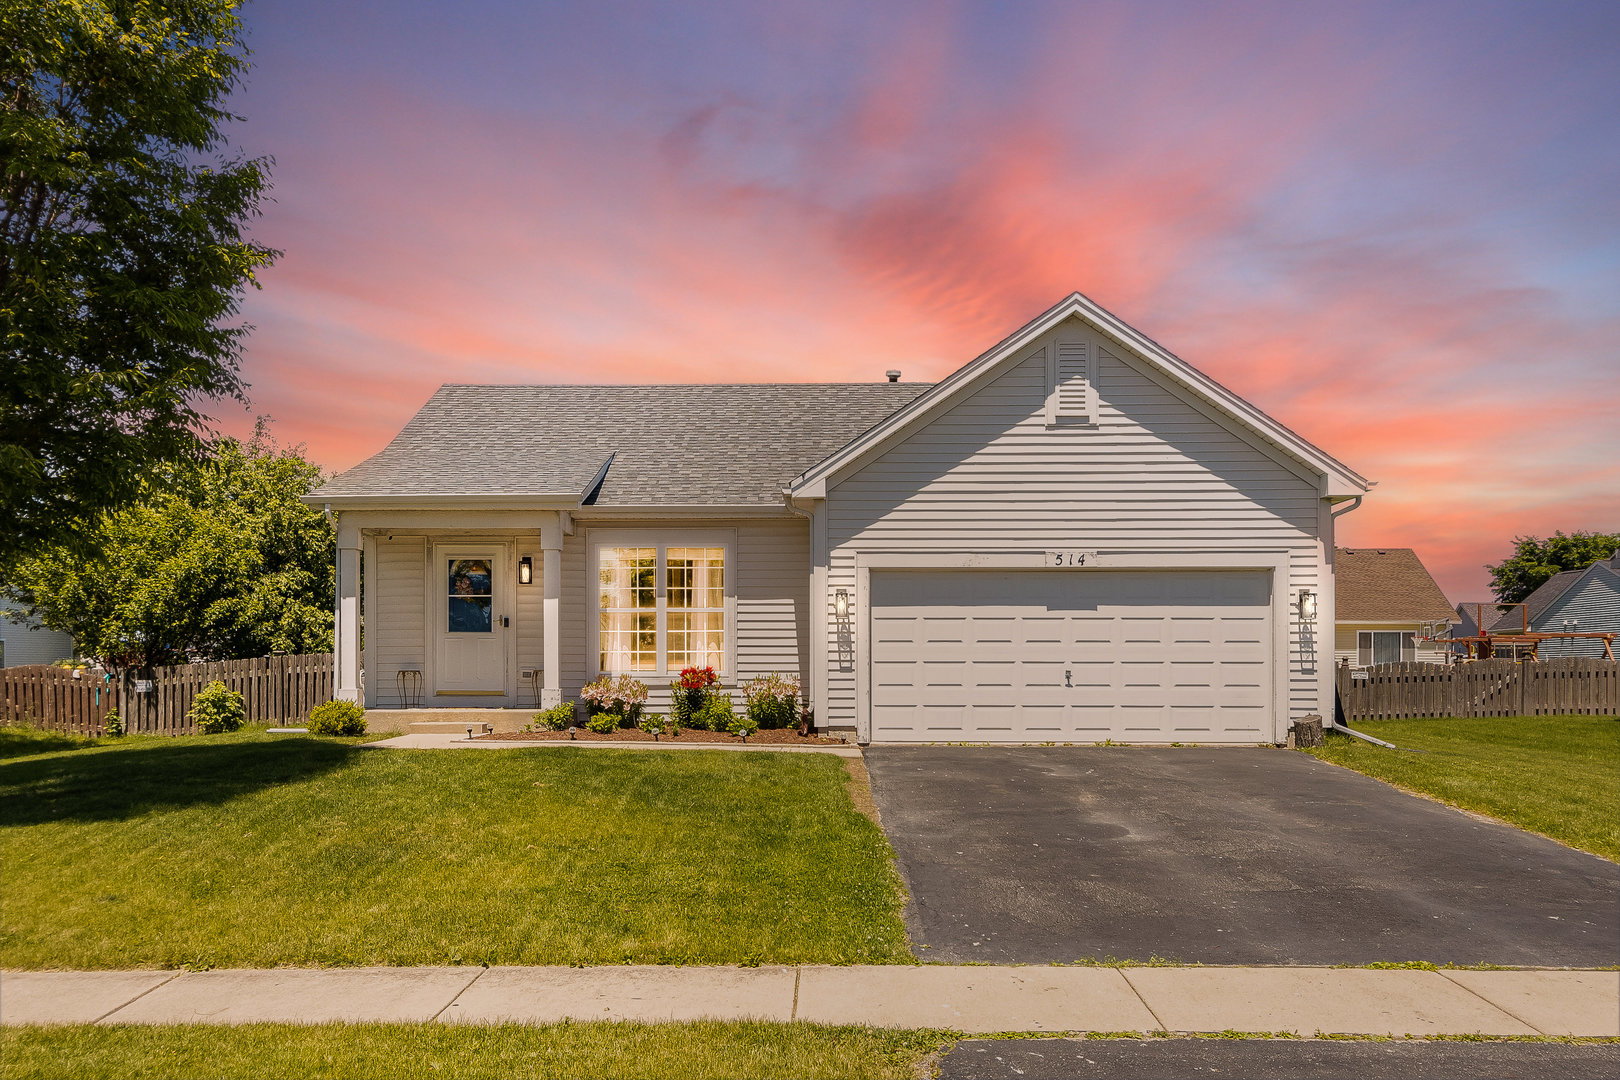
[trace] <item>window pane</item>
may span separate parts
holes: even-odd
[[[671,671],[690,666],[713,666],[717,672],[725,673],[724,612],[671,612],[668,616],[668,664]]]
[[[489,561],[477,559],[457,559],[449,561],[449,579],[448,594],[455,596],[492,596],[492,575]]]
[[[1374,632],[1373,637],[1373,664],[1395,663],[1401,661],[1401,634],[1396,632]]]
[[[699,548],[675,547],[668,549],[666,560],[666,584],[669,608],[724,608],[724,548]]]
[[[492,633],[492,600],[486,597],[453,597],[448,598],[447,627],[448,631],[454,633]]]
[[[601,548],[598,557],[600,623],[599,630],[599,669],[608,672],[645,672],[655,670],[657,658],[656,619],[656,548]]]

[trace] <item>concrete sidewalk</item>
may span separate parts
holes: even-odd
[[[656,1021],[747,1018],[896,1027],[938,1027],[973,1033],[1008,1031],[1212,1032],[1222,1030],[1373,1035],[1620,1036],[1620,972],[1559,970],[1449,971],[1312,968],[1125,968],[925,965],[881,967],[482,967],[73,972],[0,971],[0,1023],[8,1025],[70,1023],[429,1022],[476,1024],[600,1019]]]

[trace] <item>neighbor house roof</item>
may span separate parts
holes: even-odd
[[[1497,617],[1494,622],[1490,622],[1490,610],[1486,609],[1486,621],[1494,633],[1509,633],[1514,630],[1522,630],[1527,619],[1530,627],[1534,629],[1543,612],[1551,607],[1592,568],[1584,567],[1579,570],[1570,570],[1550,576],[1535,591],[1524,598],[1524,607],[1510,607]]]
[[[1336,620],[1341,622],[1428,621],[1451,620],[1456,612],[1412,549],[1406,548],[1335,548],[1335,594]]]
[[[312,502],[406,501],[437,497],[486,497],[607,506],[712,505],[780,505],[788,481],[928,389],[925,383],[869,383],[511,386],[455,384],[442,386],[380,453],[334,478],[308,498]]]

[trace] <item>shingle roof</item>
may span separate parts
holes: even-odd
[[[1411,548],[1335,548],[1335,586],[1336,620],[1344,621],[1450,620],[1455,614],[1451,605]]]
[[[927,383],[857,383],[588,386],[499,386],[454,384],[442,386],[381,452],[331,480],[311,497],[414,495],[585,495],[607,459],[612,458],[592,505],[617,506],[780,504],[786,483],[927,389]]]
[[[1501,612],[1495,620],[1491,621],[1491,610],[1487,609],[1485,617],[1492,632],[1508,632],[1525,629],[1526,619],[1533,630],[1538,617],[1564,594],[1586,571],[1586,569],[1561,572],[1548,579],[1524,600],[1525,608],[1513,606]]]

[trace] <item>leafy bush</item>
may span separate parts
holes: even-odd
[[[655,713],[644,716],[639,725],[641,730],[654,736],[656,742],[661,735],[669,735],[678,734],[678,729],[668,717]]]
[[[366,723],[364,717],[365,709],[356,702],[334,700],[315,706],[310,712],[307,724],[309,734],[331,736],[356,736],[366,734]]]
[[[725,732],[736,716],[732,700],[728,694],[720,693],[709,693],[701,710],[693,717],[690,726],[703,730]]]
[[[645,684],[628,675],[602,677],[582,689],[581,697],[591,709],[594,719],[598,713],[613,713],[619,719],[619,726],[634,726],[648,697],[649,688]]]
[[[743,686],[747,716],[763,729],[776,729],[794,726],[798,721],[798,698],[800,686],[797,676],[772,673],[752,680]]]
[[[712,687],[718,683],[718,676],[712,666],[683,668],[678,679],[670,684],[672,718],[679,726],[696,727],[693,718],[702,710]]]
[[[235,731],[243,725],[245,714],[242,694],[230,690],[218,679],[207,685],[195,698],[188,718],[202,734],[214,734]]]
[[[609,712],[599,712],[592,715],[586,724],[586,728],[592,732],[602,734],[612,734],[620,727],[620,718],[617,714]]]
[[[536,713],[530,723],[525,726],[525,731],[547,730],[552,731],[562,731],[575,724],[577,714],[575,703],[570,701],[561,703]]]
[[[731,734],[739,737],[746,742],[747,737],[757,732],[761,726],[747,714],[739,716],[734,716],[726,725],[725,730]]]
[[[116,709],[110,709],[104,718],[103,724],[105,735],[114,737],[121,736],[126,733],[124,722]]]

